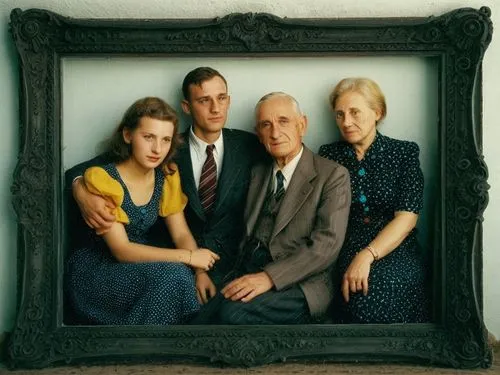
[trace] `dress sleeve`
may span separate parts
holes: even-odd
[[[398,189],[397,199],[395,207],[395,211],[406,211],[416,213],[418,214],[423,208],[423,198],[424,180],[422,171],[420,167],[419,158],[419,146],[414,142],[406,142],[401,153],[402,157],[401,172]]]
[[[101,167],[91,167],[85,171],[84,178],[85,185],[89,192],[101,196],[111,199],[116,206],[114,213],[117,221],[126,224],[130,223],[127,215],[121,207],[124,197],[124,192],[122,187],[118,181],[114,179]]]
[[[177,169],[173,174],[166,175],[164,181],[162,195],[160,201],[160,210],[159,215],[164,217],[183,211],[186,205],[188,200],[186,196],[183,192],[181,186],[180,175]]]

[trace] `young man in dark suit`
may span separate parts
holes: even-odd
[[[184,142],[179,149],[175,159],[179,169],[183,191],[188,196],[188,204],[185,209],[186,220],[199,246],[211,249],[222,258],[209,273],[202,270],[196,270],[196,281],[199,299],[205,304],[214,295],[228,273],[233,269],[237,256],[238,246],[244,232],[243,212],[250,179],[250,171],[253,164],[262,157],[265,153],[256,136],[244,131],[224,128],[230,103],[226,80],[217,70],[207,67],[199,67],[188,73],[184,79],[182,88],[184,99],[181,104],[183,111],[192,117],[192,126],[181,135]],[[106,163],[106,156],[100,156],[88,162],[80,164],[66,172],[67,186],[72,185],[73,195],[88,226],[100,231],[105,231],[115,219],[108,209],[114,206],[109,202],[88,192],[79,177],[85,169],[92,165]],[[155,236],[167,236],[167,231],[157,228]]]

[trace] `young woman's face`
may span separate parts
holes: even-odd
[[[151,117],[142,117],[139,121],[138,127],[132,131],[124,128],[123,136],[126,143],[131,144],[132,148],[132,152],[131,156],[139,165],[145,169],[153,169],[159,166],[163,161],[167,155],[170,149],[174,131],[174,126],[172,122],[150,118]]]

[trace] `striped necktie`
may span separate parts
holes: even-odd
[[[198,191],[201,204],[206,214],[208,215],[212,212],[215,201],[217,181],[217,168],[214,157],[213,152],[215,147],[213,144],[207,146],[206,149],[207,157],[203,165],[200,178]]]
[[[277,182],[276,189],[274,196],[276,201],[278,201],[281,199],[285,192],[284,183],[284,176],[280,170],[279,169],[276,173],[276,178]]]

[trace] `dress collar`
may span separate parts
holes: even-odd
[[[380,153],[378,152],[383,150],[387,139],[387,137],[383,135],[377,130],[374,140],[365,153],[364,158],[360,160],[360,162],[367,159],[369,157],[373,159]],[[353,145],[345,141],[342,141],[344,144],[350,151],[352,157],[356,158],[356,153]]]

